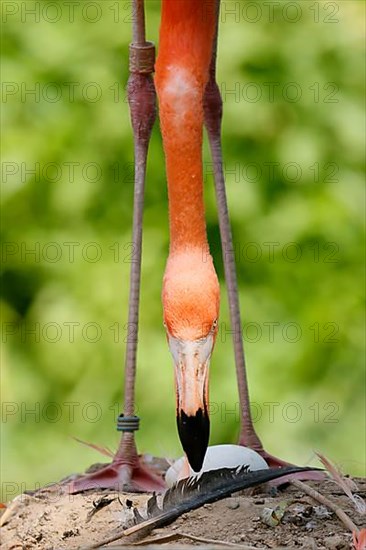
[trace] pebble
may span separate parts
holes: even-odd
[[[318,547],[316,542],[314,538],[312,537],[304,537],[303,541],[302,539],[302,544],[301,549],[304,550],[317,550]]]
[[[63,541],[64,540],[71,537],[78,536],[80,533],[78,528],[74,529],[72,529],[64,531],[62,537]]]
[[[313,530],[317,528],[317,525],[316,521],[310,521],[306,523],[305,527],[308,531]]]
[[[304,513],[304,517],[311,517],[311,516],[313,512],[313,506],[311,505],[309,505],[305,507]]]
[[[227,504],[227,508],[233,510],[235,510],[239,508],[240,506],[239,502],[237,502],[233,501],[235,502],[230,502]]]
[[[327,519],[333,516],[333,512],[331,511],[326,507],[322,505],[318,506],[314,506],[313,509],[316,516],[320,519]]]
[[[335,536],[328,537],[324,539],[324,546],[330,550],[345,550],[350,547],[349,546],[345,539],[342,536],[338,535],[333,535]]]

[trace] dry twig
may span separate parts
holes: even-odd
[[[199,537],[186,533],[180,531],[176,531],[164,535],[147,538],[143,540],[132,543],[129,543],[129,546],[145,546],[165,543],[170,542],[176,540],[180,538],[185,538],[197,542],[203,543],[207,545],[218,545],[226,547],[235,548],[239,548],[242,550],[261,550],[257,547],[249,546],[241,544],[235,543],[214,539]],[[116,550],[124,547],[119,545],[117,546],[112,546],[109,548]],[[106,547],[102,546],[101,550]]]
[[[366,505],[363,499],[358,495],[354,495],[353,492],[358,490],[358,488],[354,481],[344,476],[340,469],[336,466],[320,452],[315,452],[321,462],[328,472],[331,478],[344,492],[353,504],[357,512],[363,516],[366,512]]]
[[[72,437],[75,441],[79,443],[95,450],[107,457],[109,458],[113,458],[114,454],[109,448],[100,446],[89,442],[84,441],[76,437]]]
[[[183,538],[187,538],[194,541],[199,542],[206,544],[214,544],[222,546],[226,546],[235,548],[239,548],[242,550],[259,550],[258,547],[253,547],[231,542],[213,539],[206,538],[202,537],[198,537],[190,534],[181,532],[179,530],[178,534]]]

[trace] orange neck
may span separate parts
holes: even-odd
[[[162,19],[160,33],[159,54],[156,65],[156,86],[159,99],[161,128],[165,153],[168,185],[171,250],[184,249],[190,246],[207,248],[207,242],[203,195],[202,143],[203,125],[203,96],[208,77],[208,72],[212,54],[215,25],[215,0],[162,0]]]

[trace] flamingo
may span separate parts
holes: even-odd
[[[178,433],[190,466],[196,472],[201,469],[209,442],[208,392],[209,365],[217,334],[220,302],[220,289],[207,239],[203,195],[202,143],[204,125],[207,131],[214,167],[214,178],[226,281],[228,293],[241,412],[241,427],[239,444],[255,450],[274,468],[288,464],[268,454],[255,431],[251,416],[243,343],[240,331],[241,321],[232,240],[222,166],[221,138],[222,101],[216,81],[216,54],[220,0],[163,0],[158,56],[155,68],[155,87],[151,75],[154,70],[154,46],[145,40],[144,0],[134,0],[133,42],[130,49],[129,100],[135,147],[135,182],[133,234],[138,259],[131,266],[128,326],[137,329],[138,323],[141,257],[143,198],[148,145],[156,114],[156,91],[159,100],[161,128],[165,153],[169,204],[170,248],[163,280],[162,298],[164,323],[168,344],[174,361]],[[137,454],[134,436],[139,420],[134,413],[137,338],[128,338],[126,354],[124,414],[119,417],[118,427],[123,433],[119,447],[112,463],[97,471],[77,478],[71,488],[73,492],[96,487],[116,488],[127,487],[137,490],[164,490],[164,481],[145,466]]]

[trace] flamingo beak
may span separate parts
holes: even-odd
[[[194,341],[181,340],[168,335],[169,346],[174,360],[177,398],[177,425],[180,439],[190,465],[195,472],[201,471],[208,444],[210,427],[208,412],[208,384],[209,364],[214,342],[214,336],[210,334],[205,338]]]

